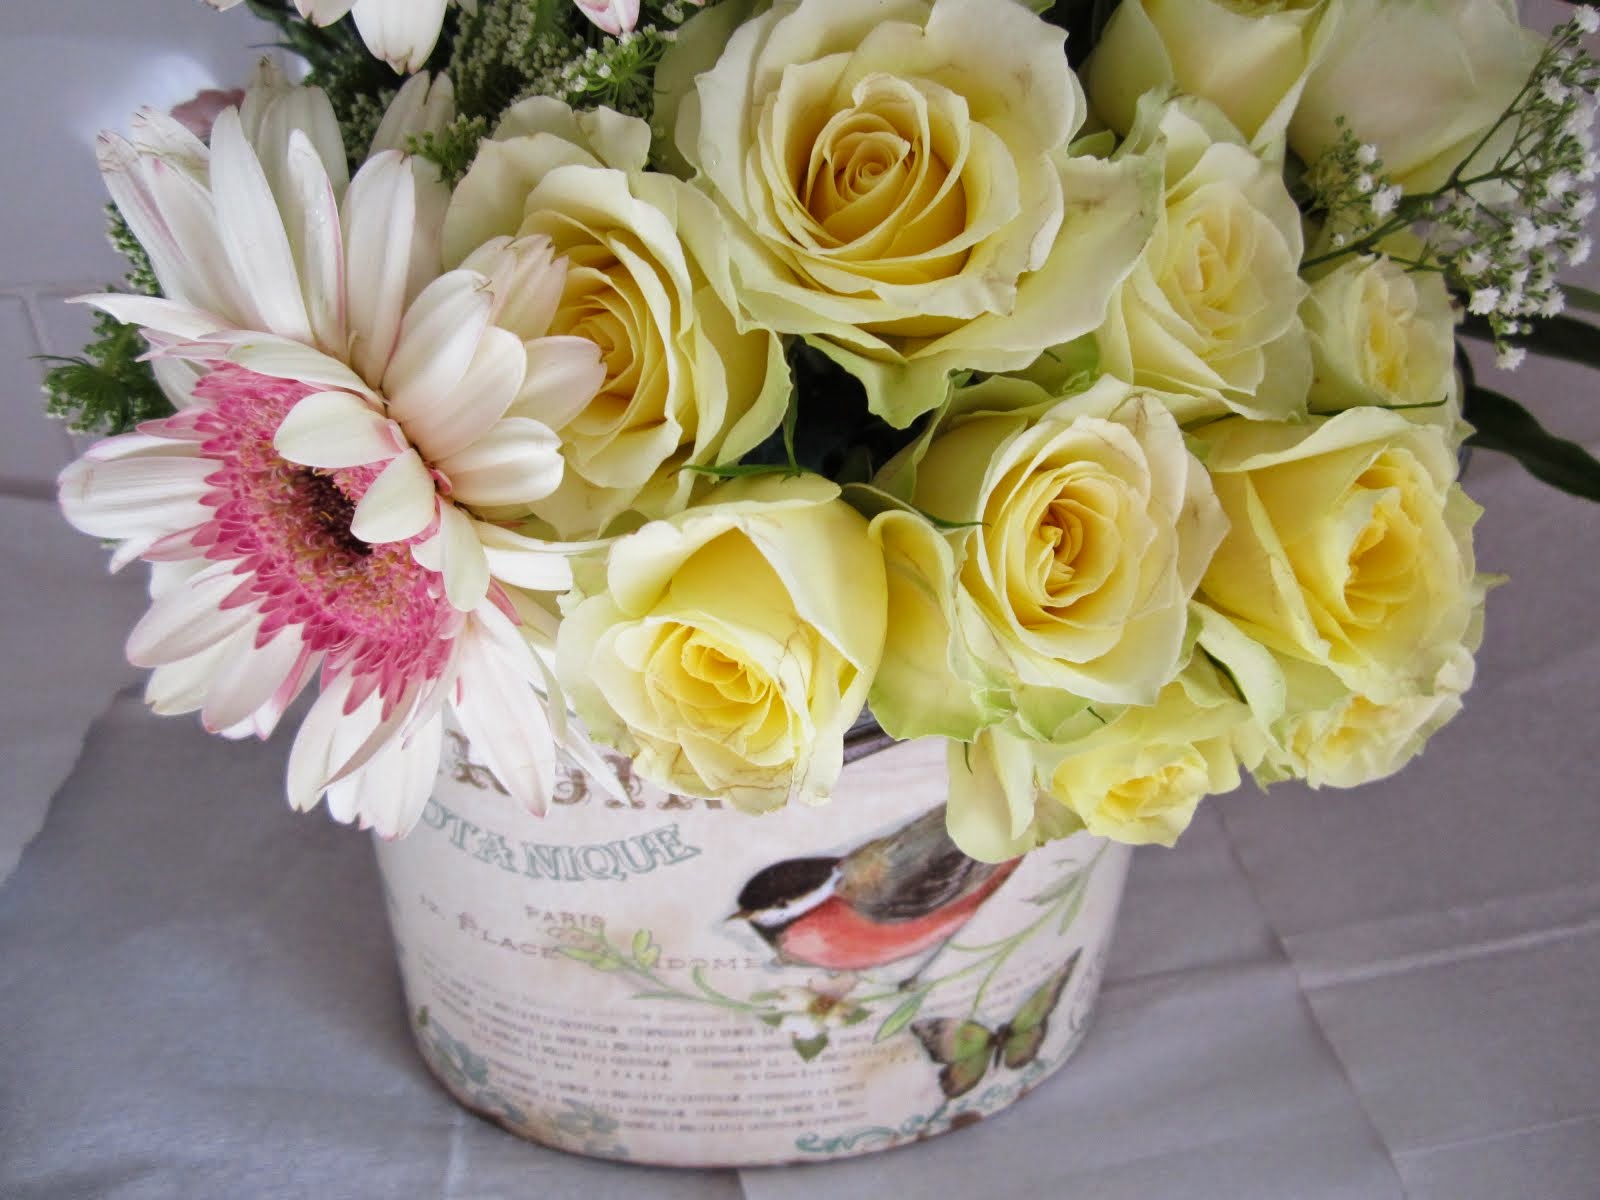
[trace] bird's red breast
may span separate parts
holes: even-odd
[[[837,894],[798,918],[780,933],[777,944],[784,959],[832,970],[862,970],[890,963],[923,952],[953,935],[1017,867],[1021,860],[999,866],[981,885],[955,901],[909,920],[874,921]]]

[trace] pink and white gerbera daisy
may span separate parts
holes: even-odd
[[[445,703],[505,786],[531,810],[542,811],[554,782],[556,741],[605,776],[597,754],[567,732],[552,678],[526,636],[539,610],[516,591],[560,592],[570,586],[569,548],[533,540],[509,527],[560,482],[559,442],[542,417],[588,401],[604,378],[598,348],[583,338],[545,336],[566,275],[545,239],[499,239],[441,275],[437,250],[444,191],[432,168],[392,150],[375,154],[345,187],[343,150],[328,102],[317,90],[291,87],[268,69],[241,106],[217,117],[209,148],[169,117],[142,113],[133,142],[104,136],[101,165],[114,198],[153,262],[165,297],[99,295],[87,301],[144,328],[179,412],[96,446],[61,475],[60,498],[68,519],[85,532],[120,541],[113,569],[140,557],[154,563],[151,608],[129,637],[129,659],[154,669],[148,696],[159,712],[199,711],[211,731],[265,736],[315,673],[323,691],[304,720],[289,758],[290,802],[307,809],[325,792],[333,815],[398,835],[419,817],[437,768]],[[418,76],[397,110],[420,113],[417,90],[441,86]]]

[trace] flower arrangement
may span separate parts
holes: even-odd
[[[1460,339],[1490,342],[1507,369],[1532,351],[1596,362],[1599,339],[1563,307],[1600,311],[1600,297],[1557,280],[1589,254],[1599,68],[1580,43],[1600,22],[1585,6],[1547,40],[1522,27],[1505,0],[1121,0],[292,0],[246,0],[308,65],[301,83],[266,62],[243,94],[214,93],[98,143],[128,286],[96,296],[98,341],[46,377],[53,412],[108,435],[61,475],[59,499],[73,525],[115,544],[112,568],[148,561],[152,603],[127,643],[158,713],[196,712],[213,733],[268,736],[315,680],[287,765],[290,803],[399,836],[418,821],[440,762],[447,710],[514,801],[542,813],[564,761],[615,787],[601,743],[661,788],[755,812],[828,800],[868,712],[886,739],[946,739],[949,833],[970,856],[997,862],[1082,829],[1123,842],[1172,844],[1204,797],[1253,778],[1349,787],[1396,772],[1458,708],[1471,679],[1488,583],[1473,561],[1474,506],[1457,481],[1462,444],[1513,454],[1546,482],[1600,500],[1600,463],[1475,377]]]

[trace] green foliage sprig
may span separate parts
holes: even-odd
[[[125,324],[102,312],[95,318],[94,337],[78,357],[45,356],[44,361],[56,363],[44,372],[43,381],[47,414],[65,422],[73,432],[96,434],[124,433],[142,421],[167,416],[174,410],[146,361],[140,361],[148,346],[135,326]],[[127,289],[141,294],[161,294],[147,254],[114,206],[108,205],[108,240],[128,260]]]

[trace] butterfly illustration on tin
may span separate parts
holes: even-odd
[[[1066,962],[1026,999],[1014,1017],[994,1031],[972,1019],[936,1018],[914,1021],[910,1027],[932,1060],[941,1065],[939,1085],[947,1099],[955,1099],[974,1089],[987,1074],[994,1063],[1016,1071],[1035,1061],[1048,1033],[1050,1016],[1054,1012],[1081,956],[1081,949],[1073,952]]]

